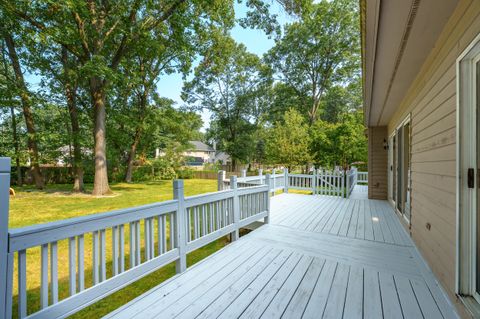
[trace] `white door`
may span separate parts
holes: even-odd
[[[457,170],[457,187],[458,199],[457,203],[458,223],[457,240],[458,240],[456,292],[460,295],[474,297],[480,304],[480,179],[480,59],[480,35],[474,41],[458,59],[457,78],[458,98],[457,117],[457,134],[458,140],[457,151],[459,155]]]

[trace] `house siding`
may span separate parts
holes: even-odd
[[[387,199],[387,191],[388,187],[387,183],[388,153],[384,146],[387,136],[387,127],[383,126],[384,127],[370,127],[368,130],[368,152],[369,156],[368,163],[368,186],[369,184],[368,193],[368,198],[373,199]]]
[[[422,254],[448,294],[455,301],[462,317],[468,317],[467,313],[455,295],[456,239],[456,59],[480,32],[480,1],[465,1],[460,1],[420,71],[388,125],[388,131],[390,135],[401,121],[410,114],[412,127],[411,140],[412,144],[411,149],[411,222],[410,233]],[[431,226],[429,231],[426,226],[428,222]]]

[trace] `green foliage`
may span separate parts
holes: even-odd
[[[314,159],[314,163],[319,166],[326,167],[331,167],[338,165],[347,168],[352,162],[361,161],[367,162],[367,140],[364,133],[363,116],[363,112],[358,111],[342,114],[342,119],[336,123],[331,123],[321,120],[316,121],[310,130],[312,138],[310,149]]]
[[[139,181],[149,181],[170,180],[176,178],[176,173],[174,168],[171,162],[163,158],[159,158],[140,166],[134,168],[133,175],[134,180]]]
[[[344,86],[360,75],[360,46],[358,24],[358,2],[351,0],[339,0],[331,1],[323,0],[313,5],[302,15],[302,19],[286,26],[282,37],[276,41],[275,45],[264,58],[272,68],[276,77],[286,85],[287,90],[289,86],[303,103],[295,107],[308,117],[312,124],[322,112],[320,102],[331,87],[337,85]]]
[[[254,151],[254,144],[253,135],[256,129],[255,120],[256,110],[255,106],[256,92],[260,88],[261,80],[260,75],[264,67],[257,56],[248,52],[243,44],[237,44],[229,35],[220,30],[213,34],[211,47],[203,53],[203,59],[195,70],[195,76],[192,81],[185,83],[182,94],[183,98],[194,110],[209,110],[212,114],[212,122],[206,137],[216,140],[219,147],[230,155],[234,166],[237,161],[246,162],[251,158]]]
[[[181,169],[176,172],[178,180],[179,179],[191,179],[195,178],[195,175],[194,170],[188,168],[185,168]]]
[[[309,129],[304,118],[299,112],[294,109],[289,109],[284,115],[282,122],[277,122],[275,126],[267,131],[267,145],[266,143],[267,154],[273,163],[285,165],[290,168],[308,164],[311,160],[309,150],[310,140]]]

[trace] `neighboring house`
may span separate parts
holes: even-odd
[[[223,152],[216,150],[216,144],[214,143],[213,147],[206,144],[200,141],[189,141],[191,147],[181,154],[187,159],[187,165],[196,166],[200,166],[207,163],[221,163],[223,166],[230,162],[230,156]],[[164,152],[157,148],[156,151],[156,158],[164,155]]]
[[[47,165],[44,165],[44,167],[66,167],[71,165],[71,163],[73,155],[73,147],[68,145],[65,145],[58,148],[57,151],[59,154],[57,158],[55,159],[55,163],[51,163]],[[84,158],[87,157],[91,157],[93,153],[91,149],[83,147],[81,149],[81,153]],[[27,160],[27,166],[31,166],[31,161],[29,157]]]
[[[365,122],[368,127],[369,147],[369,199],[388,199],[446,292],[454,301],[462,317],[480,316],[480,224],[479,186],[480,122],[478,113],[480,106],[480,1],[468,0],[402,0],[397,1],[375,0],[362,0],[362,40]]]

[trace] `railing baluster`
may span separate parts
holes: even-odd
[[[218,230],[220,228],[219,217],[219,203],[220,202],[216,201],[214,207],[215,205],[215,223],[216,227],[215,230]]]
[[[167,225],[167,217],[166,215],[162,215],[162,233],[163,247],[162,251],[163,253],[167,252],[167,233],[166,229]]]
[[[51,243],[50,244],[50,267],[51,273],[50,277],[51,281],[51,287],[52,303],[54,304],[58,302],[58,255],[57,242],[55,241]]]
[[[117,241],[118,233],[118,227],[116,226],[114,226],[111,228],[112,232],[112,258],[113,274],[114,276],[118,274],[118,268],[119,270],[118,263],[118,239]]]
[[[100,282],[102,282],[106,280],[106,233],[105,229],[101,229],[103,230],[100,230]]]
[[[150,221],[147,217],[144,221],[144,246],[145,258],[147,261],[151,259],[150,252],[150,229],[149,225]]]
[[[95,285],[99,283],[99,231],[96,231],[92,232],[92,259],[93,259],[92,264],[93,276],[92,274],[93,280],[93,285]]]
[[[70,296],[74,295],[76,292],[76,238],[74,237],[70,237],[69,240],[69,288]]]
[[[174,217],[173,213],[170,213],[169,216],[169,236],[170,246],[169,250],[173,250],[175,247],[175,242],[174,227],[175,229],[174,221]]]
[[[85,288],[85,273],[84,269],[85,269],[84,263],[85,265],[84,258],[84,235],[80,235],[77,237],[78,251],[77,257],[78,269],[78,287],[80,292],[84,290]]]
[[[209,233],[208,232],[206,228],[207,228],[207,221],[206,208],[206,204],[202,205],[202,236],[204,236]]]
[[[198,211],[197,207],[194,207],[193,210],[193,226],[194,234],[193,238],[196,239],[199,237],[198,226]]]
[[[160,256],[163,252],[163,235],[162,237],[163,221],[162,216],[157,216],[157,237],[158,253]]]
[[[124,226],[122,223],[119,227],[119,232],[120,250],[120,254],[119,258],[120,264],[120,273],[123,273],[125,270],[125,237]]]
[[[136,221],[135,224],[135,264],[136,266],[140,265],[141,261],[141,250],[140,231],[140,221]]]
[[[213,204],[211,203],[209,203],[209,219],[210,223],[209,232],[213,232],[214,230],[214,221]]]
[[[149,219],[149,227],[150,241],[149,239],[150,245],[150,257],[153,259],[155,256],[155,233],[154,224],[155,222],[153,217],[152,217],[150,218]]]
[[[48,244],[44,244],[42,245],[41,246],[41,276],[40,297],[40,301],[41,309],[48,307],[48,285],[49,287],[48,278]]]
[[[130,268],[136,267],[135,266],[135,237],[136,239],[135,232],[135,222],[130,222],[129,225],[129,249],[130,257],[129,255],[130,263]]]
[[[27,315],[27,297],[26,278],[27,274],[26,269],[26,250],[20,250],[18,253],[18,313],[20,318],[25,318]]]

